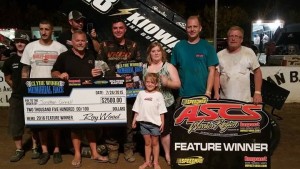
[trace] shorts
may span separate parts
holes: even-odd
[[[159,126],[153,124],[148,122],[140,122],[140,131],[142,135],[150,135],[157,136],[161,135],[159,128]]]
[[[9,100],[10,107],[9,108],[9,115],[8,120],[9,118],[8,127],[8,134],[12,136],[13,137],[19,137],[23,135],[24,133],[25,122],[24,117],[23,103],[23,99],[21,98],[11,96],[11,97]]]

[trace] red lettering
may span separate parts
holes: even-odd
[[[207,103],[205,104],[193,106],[188,106],[182,110],[182,111],[179,116],[175,119],[175,123],[178,124],[182,123],[186,119],[188,124],[197,121],[202,121],[200,120],[208,121],[217,120],[215,119],[222,118],[228,120],[234,120],[239,121],[239,120],[243,121],[247,120],[252,121],[256,121],[261,119],[261,115],[257,112],[254,110],[260,110],[262,109],[262,105],[251,105],[253,104],[245,105],[238,104],[224,103]]]
[[[262,108],[262,105],[254,105],[250,104],[252,105],[243,105],[242,110],[245,113],[249,115],[246,117],[249,117],[242,120],[260,120],[262,118],[260,114],[255,111],[252,110],[260,110],[261,112]]]

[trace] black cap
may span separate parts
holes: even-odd
[[[14,41],[19,40],[24,40],[28,42],[30,41],[29,37],[26,33],[20,32],[16,32],[15,34],[15,38],[13,39]]]
[[[78,20],[83,18],[84,19],[85,19],[85,15],[84,17],[81,12],[74,10],[75,11],[71,11],[68,16],[69,20],[73,19],[74,20]]]

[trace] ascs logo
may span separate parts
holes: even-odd
[[[256,133],[260,133],[269,123],[269,119],[266,113],[262,109],[262,105],[255,105],[250,103],[246,103],[232,100],[222,100],[218,101],[214,100],[208,100],[206,96],[198,96],[200,97],[186,98],[182,99],[181,103],[181,107],[177,109],[174,115],[174,126],[179,126],[187,131],[188,134],[193,133],[204,135],[226,137],[239,136],[251,134]]]

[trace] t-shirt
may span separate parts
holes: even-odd
[[[137,97],[133,106],[132,110],[138,113],[138,115],[136,119],[138,121],[142,121],[149,122],[158,126],[160,126],[162,122],[161,121],[160,115],[167,112],[167,111],[162,94],[161,93],[157,91],[150,93],[147,92],[143,90],[138,93]]]
[[[67,51],[67,48],[63,45],[56,41],[52,41],[51,45],[47,46],[40,44],[39,40],[32,42],[27,45],[24,50],[23,55],[21,59],[21,63],[31,66],[30,77],[31,78],[51,78],[51,69],[57,58],[60,53]]]
[[[206,90],[207,80],[209,71],[208,70],[208,66],[215,66],[219,64],[218,59],[215,50],[212,45],[208,44],[207,40],[200,39],[199,43],[194,44],[190,44],[187,40],[182,40],[178,42],[175,46],[172,51],[171,59],[171,63],[178,69],[179,75],[181,82],[181,87],[179,92],[179,96],[183,97],[187,97],[205,94]]]
[[[52,72],[54,71],[58,71],[62,73],[67,72],[69,75],[69,77],[91,77],[91,71],[94,67],[95,57],[93,53],[93,52],[86,50],[85,54],[83,58],[81,58],[74,53],[72,49],[69,49],[69,50],[60,54],[57,59],[54,65],[53,64]]]
[[[250,84],[250,73],[254,70],[260,67],[259,63],[253,50],[247,47],[242,46],[240,50],[236,53],[229,53],[227,49],[223,49],[222,51],[218,52],[219,64],[217,68],[220,74],[220,98],[225,99],[231,99],[243,101],[248,102],[252,101],[251,95]]]

